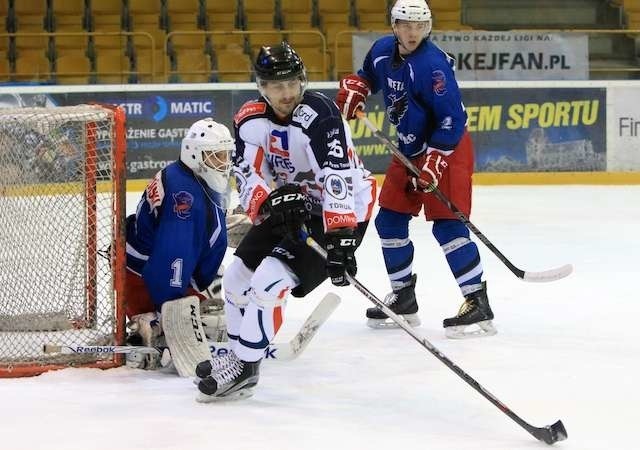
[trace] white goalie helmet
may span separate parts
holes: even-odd
[[[223,193],[227,190],[228,180],[231,168],[231,153],[235,149],[234,140],[226,126],[216,122],[211,118],[205,118],[194,123],[189,129],[182,141],[180,159],[188,167],[198,176],[204,180],[210,188],[217,192]]]
[[[427,34],[431,31],[432,25],[432,16],[431,11],[425,0],[397,0],[391,10],[391,24],[394,24],[397,20],[401,20],[413,22],[428,22],[427,29]]]

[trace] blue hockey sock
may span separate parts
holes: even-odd
[[[388,273],[392,288],[395,291],[411,283],[412,265],[414,251],[414,247],[408,236],[408,225],[411,215],[409,214],[398,213],[381,207],[375,221],[375,225],[380,238],[385,265]]]
[[[451,271],[455,278],[464,296],[481,289],[481,282],[483,271],[479,253],[477,246],[474,242],[469,239],[469,231],[462,221],[456,220],[442,219],[440,220],[435,220],[432,231],[434,236],[442,248]]]

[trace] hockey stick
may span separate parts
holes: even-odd
[[[270,344],[265,351],[265,359],[270,359],[282,361],[289,361],[295,359],[302,353],[313,338],[322,324],[327,320],[340,303],[340,297],[332,293],[328,293],[319,303],[308,317],[298,332],[287,342]],[[99,353],[149,353],[158,354],[165,350],[161,348],[138,346],[98,346],[43,344],[43,352],[47,354],[53,353],[72,354]],[[212,356],[216,356],[226,353],[229,347],[229,342],[222,342],[208,341]]]
[[[519,278],[525,281],[532,282],[549,282],[561,279],[572,273],[573,269],[572,264],[567,264],[560,267],[543,271],[525,271],[517,267],[504,255],[491,242],[469,219],[464,213],[460,210],[436,187],[432,187],[432,193],[454,213],[456,217],[484,243],[509,269],[513,273]],[[416,176],[420,176],[421,171],[417,168],[412,163],[387,136],[383,135],[371,121],[367,117],[363,110],[358,110],[356,115],[374,135],[378,140],[385,144],[395,157]]]
[[[354,277],[346,273],[347,280],[359,291],[420,344],[468,384],[524,429],[537,439],[550,445],[558,441],[566,440],[567,436],[566,430],[560,419],[552,425],[542,427],[534,427],[522,419],[459,367],[426,339],[415,331],[404,319],[397,315]],[[315,240],[302,231],[302,236],[306,243],[321,256],[326,259],[327,253]]]
[[[114,353],[125,354],[132,353],[155,354],[159,354],[162,350],[154,347],[136,346],[126,346],[106,345],[102,346],[98,345],[82,345],[74,344],[70,345],[44,344],[43,347],[43,353],[48,354],[56,353],[67,354],[86,354],[95,353],[99,354]]]

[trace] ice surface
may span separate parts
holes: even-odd
[[[101,450],[140,449],[210,450],[391,449],[508,450],[546,448],[456,376],[402,330],[371,330],[365,326],[364,309],[371,304],[353,288],[335,288],[326,283],[304,300],[290,299],[280,339],[287,340],[328,290],[338,293],[344,301],[299,359],[291,362],[264,362],[259,386],[253,398],[233,403],[197,404],[191,380],[125,368],[102,371],[95,369],[69,369],[26,379],[0,379],[0,450],[64,449]],[[494,337],[456,341],[445,339],[440,321],[456,313],[461,297],[427,225],[422,219],[412,220],[412,236],[416,247],[415,268],[423,334],[439,349],[530,424],[544,427],[562,418],[570,438],[553,446],[562,449],[637,449],[640,395],[637,385],[640,372],[640,334],[636,320],[640,315],[638,287],[640,244],[640,187],[564,186],[476,187],[472,221],[513,263],[525,270],[543,270],[570,262],[576,270],[569,278],[548,284],[526,283],[516,278],[483,245],[479,243],[498,334]],[[360,280],[381,298],[389,289],[373,223],[358,254]],[[139,194],[128,194],[128,211],[134,210]]]

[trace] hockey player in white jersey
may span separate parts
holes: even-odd
[[[241,205],[255,224],[237,247],[234,260],[224,273],[225,304],[227,331],[232,350],[226,355],[202,362],[195,371],[200,378],[198,400],[206,402],[222,398],[249,396],[258,379],[258,370],[266,348],[282,324],[287,296],[304,297],[328,277],[337,286],[347,285],[345,272],[355,275],[357,268],[354,253],[366,229],[376,196],[376,183],[356,155],[349,128],[333,101],[320,93],[305,90],[307,80],[302,60],[287,42],[262,48],[253,64],[261,98],[244,104],[235,116],[236,150],[233,156],[234,170]],[[327,249],[328,256],[326,262],[301,240],[300,230],[303,225],[312,237]]]

